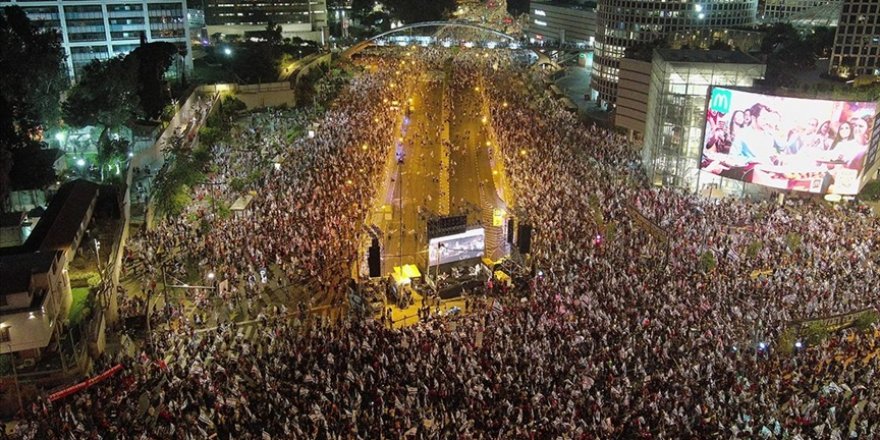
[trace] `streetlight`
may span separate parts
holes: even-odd
[[[232,49],[228,47],[225,47],[224,50],[224,54],[227,56],[231,56],[232,54]]]
[[[80,158],[76,160],[76,162],[77,166],[82,167],[84,167],[86,163],[85,159],[81,158]]]
[[[55,139],[59,142],[59,146],[60,146],[63,151],[65,146],[64,140],[65,141],[66,139],[66,133],[63,131],[59,131],[59,132],[55,134]]]

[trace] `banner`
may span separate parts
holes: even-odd
[[[860,320],[875,320],[877,317],[877,311],[873,308],[868,308],[859,311],[822,318],[807,320],[797,321],[790,323],[790,327],[800,331],[818,327],[828,332],[834,332],[855,326]]]
[[[668,234],[664,229],[657,225],[645,216],[636,208],[631,204],[627,202],[627,211],[630,217],[635,221],[637,225],[643,229],[649,234],[663,242],[668,242]]]
[[[117,364],[117,365],[98,375],[72,386],[52,394],[48,397],[51,403],[69,396],[105,380],[123,369],[122,364]]]

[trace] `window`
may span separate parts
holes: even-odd
[[[10,332],[10,328],[8,327],[2,327],[4,328],[0,328],[0,343],[10,342],[11,341]]]

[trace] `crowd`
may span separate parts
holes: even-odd
[[[880,392],[872,380],[880,359],[879,331],[829,332],[823,340],[800,340],[790,354],[778,342],[789,321],[873,308],[877,300],[879,219],[856,203],[832,207],[806,202],[775,203],[708,199],[670,189],[649,188],[639,170],[638,154],[619,134],[582,123],[553,100],[527,87],[535,79],[496,55],[430,49],[410,69],[436,69],[451,56],[456,77],[482,78],[489,107],[488,119],[500,146],[517,207],[536,228],[528,264],[539,269],[525,288],[485,301],[469,301],[470,314],[431,319],[404,329],[390,329],[380,320],[350,320],[331,326],[280,306],[262,310],[253,324],[201,331],[185,320],[179,332],[163,333],[137,357],[120,357],[126,369],[105,383],[53,404],[35,403],[19,425],[15,438],[313,438],[317,439],[444,438],[567,439],[706,438],[874,438],[880,436]],[[304,274],[321,279],[320,288],[332,290],[339,281],[321,270],[355,257],[360,223],[401,116],[382,104],[405,86],[390,87],[399,60],[388,57],[361,60],[372,68],[355,78],[326,113],[313,138],[291,143],[240,132],[251,152],[277,143],[286,160],[255,184],[254,215],[263,220],[224,218],[201,239],[181,220],[167,222],[165,234],[143,241],[150,255],[163,248],[185,249],[225,279],[244,281],[261,268],[273,265],[293,280]],[[649,231],[634,218],[636,211],[665,232]],[[235,161],[220,166],[220,173],[232,173]]]

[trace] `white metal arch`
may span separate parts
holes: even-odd
[[[433,27],[448,27],[465,28],[487,32],[500,38],[512,41],[518,41],[515,37],[499,31],[475,24],[466,22],[450,21],[430,21],[410,24],[388,31],[379,34],[361,42],[351,47],[343,52],[343,56],[350,57],[360,52],[371,45],[376,41],[387,36],[404,31],[420,28]]]

